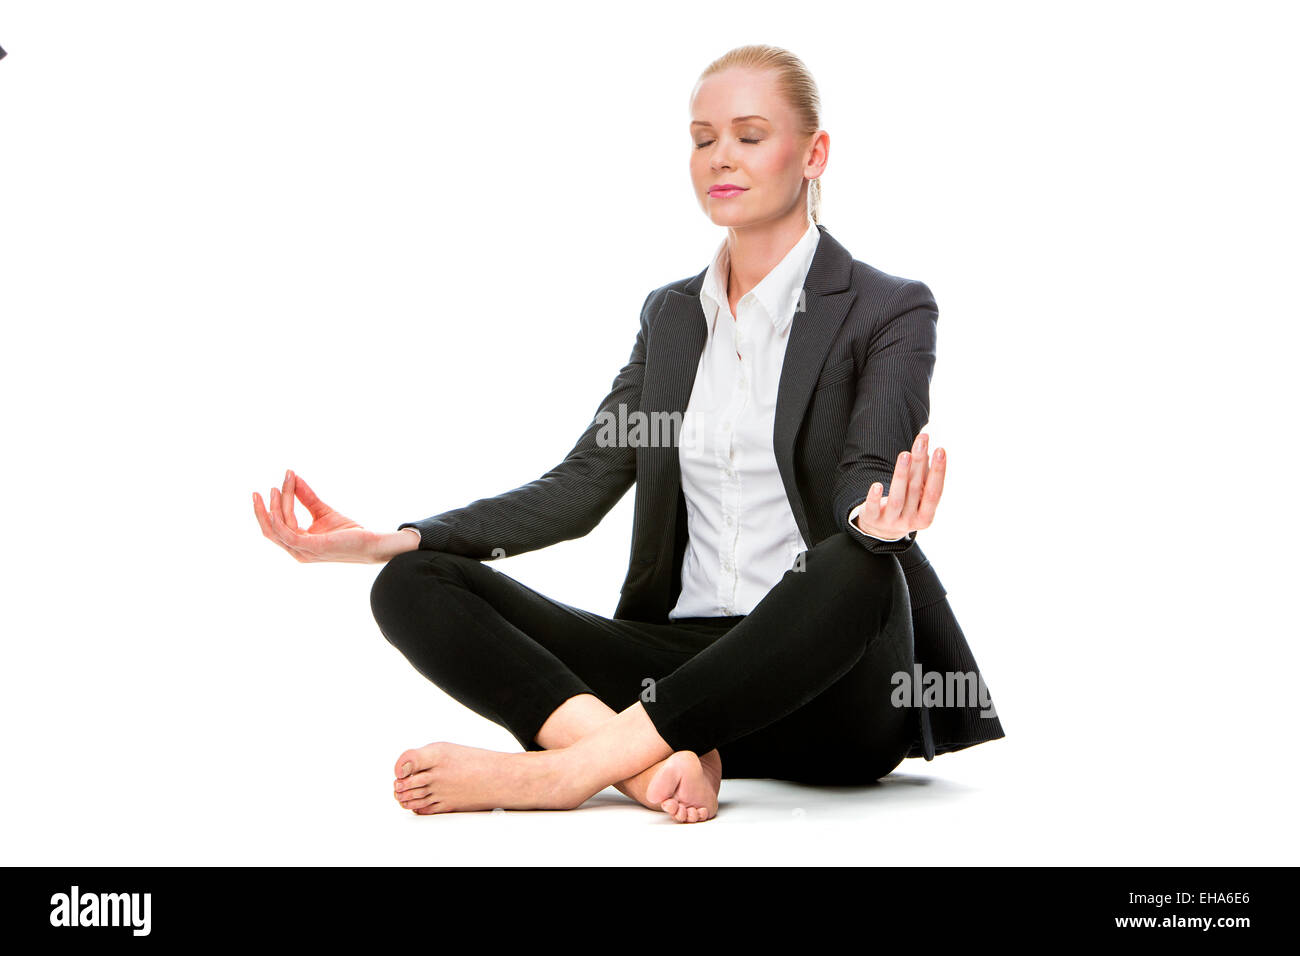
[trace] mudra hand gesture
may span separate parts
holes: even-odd
[[[942,448],[936,448],[932,463],[928,459],[928,435],[923,432],[916,437],[911,451],[899,454],[891,481],[891,495],[884,496],[881,482],[873,483],[863,506],[856,518],[856,524],[865,533],[884,539],[893,539],[931,526],[942,491],[946,466],[946,456]]]
[[[384,533],[369,531],[322,502],[301,477],[288,470],[285,474],[283,489],[270,489],[270,508],[266,507],[258,493],[253,493],[254,512],[265,537],[283,548],[301,563],[325,561],[364,563],[383,563],[397,554],[418,547],[418,537],[403,531]],[[307,507],[313,519],[311,526],[304,531],[299,527],[294,510],[295,495]]]

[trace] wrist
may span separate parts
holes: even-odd
[[[850,513],[849,522],[852,528],[865,535],[884,542],[894,542],[901,541],[908,537],[913,532],[905,532],[901,535],[876,529],[863,525],[860,515],[865,503],[854,508]]]
[[[375,563],[384,563],[399,554],[419,549],[421,541],[419,529],[408,527],[386,535],[381,539],[380,546],[375,556]]]

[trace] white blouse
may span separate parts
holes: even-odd
[[[727,293],[730,261],[725,239],[705,275],[700,297],[707,325],[706,341],[681,427],[679,457],[688,521],[688,539],[682,565],[682,591],[668,618],[748,615],[808,547],[798,528],[774,457],[773,432],[777,391],[788,335],[820,235],[811,218],[801,239],[771,271],[738,302],[738,315],[732,315]]]

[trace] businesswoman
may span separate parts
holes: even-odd
[[[703,273],[654,289],[644,303],[634,349],[590,425],[563,462],[535,482],[384,533],[366,531],[328,506],[294,473],[253,506],[265,534],[301,560],[384,562],[370,593],[380,631],[418,670],[454,698],[513,733],[524,752],[502,753],[441,741],[403,752],[395,765],[394,797],[417,814],[500,808],[575,808],[609,785],[682,823],[714,817],[723,777],[770,777],[814,783],[865,783],[886,775],[908,756],[926,757],[1003,736],[992,708],[923,701],[897,691],[918,665],[975,670],[937,577],[914,540],[935,516],[944,484],[945,456],[920,430],[928,418],[937,308],[927,287],[856,262],[819,222],[819,178],[828,162],[829,136],[820,128],[817,89],[800,59],[779,48],[752,45],[731,51],[704,70],[690,100],[690,173],[698,202],[727,236]],[[634,483],[636,498],[631,560],[618,609],[611,619],[551,600],[484,563],[587,534]],[[314,524],[300,530],[293,515],[295,497],[310,510]]]

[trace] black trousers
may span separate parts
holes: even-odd
[[[913,658],[911,614],[905,578],[896,556],[869,552],[842,531],[803,553],[803,567],[789,570],[748,616],[680,619],[658,624],[607,618],[548,598],[475,558],[419,549],[394,556],[379,573],[371,589],[371,609],[382,633],[418,671],[459,702],[510,731],[525,750],[542,750],[534,738],[548,717],[569,698],[591,693],[618,713],[639,700],[662,738],[673,750],[720,751],[723,777],[764,777],[823,784],[865,783],[886,775],[902,761],[910,745],[914,716],[910,706],[894,705],[892,674],[910,671]]]

